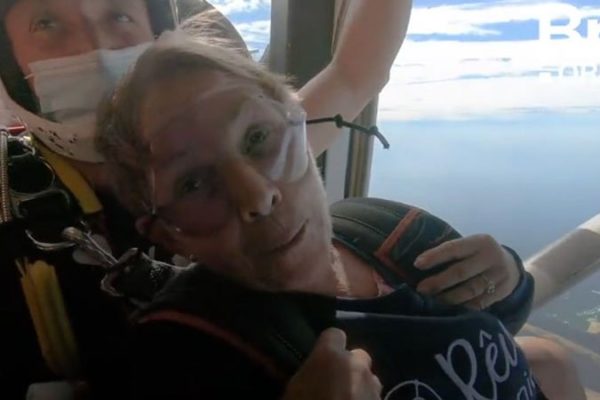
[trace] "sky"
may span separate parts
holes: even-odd
[[[520,118],[543,113],[597,113],[600,106],[600,2],[589,0],[503,0],[473,1],[443,0],[415,0],[408,36],[392,68],[390,81],[380,96],[380,121],[437,120],[465,120],[483,118]],[[253,48],[261,49],[268,43],[270,0],[216,0],[215,4],[231,18]],[[574,28],[561,34],[559,28],[569,24]],[[548,37],[549,27],[556,33]]]

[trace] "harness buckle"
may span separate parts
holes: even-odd
[[[36,239],[33,232],[30,230],[25,230],[25,234],[37,249],[46,252],[55,252],[74,247],[75,245],[74,243],[67,241],[49,242]]]

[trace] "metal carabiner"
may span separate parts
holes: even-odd
[[[69,241],[53,242],[46,242],[38,240],[34,237],[33,233],[29,230],[25,230],[26,235],[36,248],[42,251],[47,252],[54,252],[74,247],[75,245],[74,243]]]

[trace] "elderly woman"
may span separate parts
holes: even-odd
[[[307,292],[332,298],[375,299],[385,294],[406,293],[407,287],[397,279],[388,280],[373,267],[373,260],[355,251],[352,244],[339,239],[332,242],[330,218],[323,187],[306,140],[304,102],[278,78],[239,54],[209,44],[189,41],[176,34],[167,35],[141,56],[133,72],[123,81],[99,115],[99,148],[106,158],[120,200],[137,216],[137,229],[152,240],[203,265],[192,270],[209,269],[246,287],[269,293]],[[340,331],[324,330],[307,360],[282,390],[281,383],[271,382],[232,349],[206,337],[195,337],[187,328],[171,320],[144,330],[153,340],[140,339],[153,348],[141,353],[144,383],[142,391],[147,397],[202,395],[212,398],[232,398],[249,390],[260,398],[275,398],[283,391],[286,399],[331,398],[378,399],[381,383],[370,371],[371,359],[363,350],[347,352]],[[453,262],[447,269],[419,282],[418,289],[441,299],[480,309],[506,300],[508,295],[531,297],[531,282],[515,257],[486,235],[448,241],[422,254],[413,263],[422,271],[440,263]],[[522,354],[515,346],[514,355],[504,354],[507,365],[502,373],[487,365],[490,376],[477,384],[493,388],[496,395],[543,399],[531,379]],[[472,381],[462,382],[460,367],[452,379],[465,397],[483,389]],[[490,319],[489,313],[472,314],[461,308],[451,311],[472,321],[472,333],[481,328],[478,321]],[[484,356],[471,359],[496,363],[499,357],[497,346],[492,361]],[[500,390],[496,385],[507,380],[517,384]],[[166,288],[180,298],[182,289],[172,285]],[[404,383],[387,389],[390,396]],[[406,341],[398,331],[397,342]],[[505,343],[513,340],[499,333]],[[235,378],[235,389],[229,382]]]
[[[0,315],[3,339],[0,345],[0,398],[23,398],[29,386],[38,383],[36,388],[48,392],[47,381],[88,380],[96,397],[115,398],[110,389],[122,385],[118,379],[101,379],[103,372],[124,367],[122,346],[128,331],[128,307],[100,290],[101,271],[89,265],[95,262],[74,249],[62,236],[63,229],[73,226],[90,230],[106,239],[116,255],[133,246],[145,246],[144,240],[137,235],[129,215],[114,198],[102,158],[93,146],[94,120],[97,103],[149,44],[166,29],[172,29],[180,23],[171,6],[177,4],[180,17],[186,17],[211,7],[207,1],[199,0],[0,0],[0,79],[0,104],[27,127],[26,138],[15,138],[0,130],[0,229]],[[356,1],[351,4],[352,16],[340,39],[340,44],[331,64],[302,91],[306,108],[341,113],[352,119],[385,83],[388,70],[403,40],[410,13],[411,2],[407,0]],[[320,152],[340,131],[334,126],[325,126],[318,133],[320,139],[312,143]],[[359,44],[357,37],[365,38],[363,57],[357,63],[353,52]],[[224,20],[215,31],[237,37]],[[56,306],[38,308],[39,304]]]

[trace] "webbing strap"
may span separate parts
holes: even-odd
[[[145,324],[155,322],[174,322],[201,332],[221,340],[225,343],[239,351],[250,359],[255,363],[262,366],[270,376],[278,380],[284,380],[288,377],[277,364],[272,356],[262,353],[256,346],[248,342],[231,330],[219,326],[213,322],[196,315],[175,310],[164,309],[145,316],[138,322]]]
[[[69,190],[77,200],[85,215],[93,214],[102,211],[102,206],[93,190],[79,172],[61,156],[53,152],[36,141],[36,147],[52,167],[62,182]]]
[[[50,370],[60,377],[71,378],[78,377],[81,371],[80,356],[55,268],[42,260],[31,264],[25,261],[18,265],[21,275],[21,285],[43,359]],[[37,142],[35,146],[62,183],[77,201],[83,214],[88,215],[100,212],[102,207],[94,192],[78,171],[64,159]],[[45,229],[56,230],[54,225],[70,224],[73,219],[80,219],[75,215],[68,215],[75,211],[55,206],[63,203],[47,197],[40,198],[38,202],[30,201],[28,204],[32,210],[40,212],[30,216],[30,223],[40,225],[35,228],[35,237],[43,237]]]
[[[25,265],[19,265],[22,289],[31,318],[42,355],[47,365],[56,375],[68,378],[76,378],[80,372],[80,359],[74,333],[68,317],[61,288],[54,267],[42,261],[37,261],[32,264],[25,262]]]

